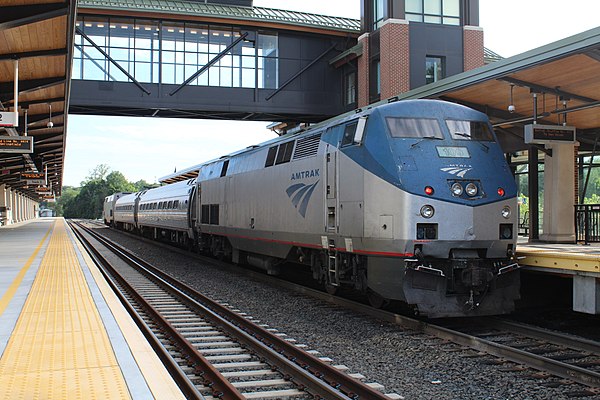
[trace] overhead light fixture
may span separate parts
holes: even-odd
[[[52,116],[51,103],[48,103],[49,107],[49,122],[47,124],[47,128],[53,128]]]
[[[513,96],[514,84],[511,83],[510,86],[510,102],[508,107],[508,111],[513,114],[516,110],[516,108],[513,101]]]

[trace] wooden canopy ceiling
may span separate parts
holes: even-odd
[[[566,115],[566,124],[576,126],[581,134],[600,129],[600,108],[596,107],[600,100],[600,59],[595,58],[589,53],[576,54],[557,60],[512,73],[446,94],[444,97],[465,104],[475,104],[487,111],[493,123],[500,129],[521,128],[523,124],[532,122],[534,113],[534,102],[533,93],[537,93],[537,103],[538,123],[553,124],[562,124]],[[510,104],[514,105],[514,113],[507,112]],[[565,113],[565,108],[572,111]]]
[[[15,128],[0,128],[0,135],[9,136],[33,136],[34,153],[26,155],[0,153],[0,184],[4,184],[38,201],[37,187],[29,187],[20,180],[20,172],[47,172],[48,181],[56,195],[60,195],[63,173],[67,117],[69,88],[72,58],[72,46],[76,0],[1,0],[0,5],[0,111],[14,111],[15,60],[18,60],[18,84],[19,126]],[[49,129],[50,113],[53,126]]]

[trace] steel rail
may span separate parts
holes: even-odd
[[[196,350],[190,342],[186,339],[153,307],[141,296],[136,291],[119,272],[115,270],[101,253],[81,233],[74,229],[81,241],[100,263],[102,272],[113,289],[118,295],[122,303],[128,305],[128,311],[134,309],[111,278],[116,279],[119,283],[150,316],[159,326],[161,330],[173,340],[181,351],[195,364],[197,369],[201,370],[206,386],[210,387],[214,397],[226,400],[241,400],[246,398],[208,361]],[[168,361],[166,365],[174,378],[186,394],[196,399],[205,399],[178,366],[173,370],[174,359],[167,354]],[[147,326],[139,314],[133,310],[136,323],[140,326],[139,320],[146,328]],[[81,224],[75,222],[76,225],[97,240],[99,239]],[[160,355],[167,350],[160,343]],[[155,338],[153,342],[158,341],[153,333],[149,334]],[[98,240],[103,244],[103,240]],[[185,380],[181,377],[182,373]]]
[[[520,333],[529,337],[536,338],[557,345],[584,352],[588,352],[592,354],[600,357],[600,343],[587,339],[563,333],[549,331],[545,329],[532,326],[516,322],[491,317],[485,320],[485,324],[490,327],[498,329],[503,329],[512,332]]]
[[[356,379],[323,362],[316,357],[268,331],[200,293],[186,284],[176,280],[128,251],[119,245],[84,227],[95,238],[110,249],[127,263],[131,262],[140,265],[153,275],[153,280],[158,281],[179,292],[186,300],[189,306],[199,308],[211,319],[226,327],[230,334],[236,337],[272,363],[283,373],[289,376],[295,383],[305,387],[308,392],[326,399],[389,399],[385,395]]]

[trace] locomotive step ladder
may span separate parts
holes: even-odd
[[[338,253],[335,249],[335,245],[332,240],[329,245],[328,256],[328,279],[329,283],[333,286],[340,286],[339,278],[339,274]]]

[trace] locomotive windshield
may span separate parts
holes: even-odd
[[[450,120],[446,120],[446,124],[454,140],[460,140],[487,141],[494,141],[494,137],[487,123],[480,121]]]
[[[444,139],[441,128],[437,119],[411,118],[387,117],[386,120],[391,136],[395,138],[415,138],[438,139]]]

